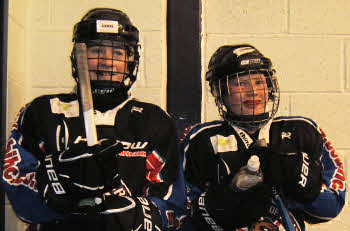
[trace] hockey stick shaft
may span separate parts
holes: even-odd
[[[94,110],[91,90],[90,79],[87,58],[87,48],[85,43],[76,43],[75,48],[77,64],[79,83],[81,102],[83,114],[85,129],[87,141],[88,146],[92,146],[98,143],[95,121],[94,114]]]
[[[283,226],[285,227],[286,231],[295,231],[294,226],[290,218],[289,213],[285,205],[284,204],[280,195],[281,193],[282,192],[278,191],[276,186],[273,186],[272,189],[272,193],[275,200],[279,208],[282,219]],[[257,145],[261,147],[267,147],[267,144],[265,139],[262,139],[257,141]]]
[[[281,214],[283,224],[286,230],[287,231],[295,231],[294,226],[290,218],[289,213],[282,200],[278,192],[276,187],[272,187],[273,196],[277,203]]]

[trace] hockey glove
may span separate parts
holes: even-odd
[[[75,209],[81,199],[97,196],[100,196],[112,182],[118,172],[116,155],[122,150],[122,144],[106,140],[97,145],[89,147],[85,140],[74,144],[62,152],[59,152],[48,155],[41,161],[36,173],[36,178],[38,185],[38,190],[40,195],[48,206],[60,212],[67,213]]]
[[[196,228],[196,230],[233,230],[236,228],[246,227],[251,224],[259,220],[264,214],[264,212],[271,199],[271,191],[270,186],[261,183],[245,191],[239,192],[234,192],[226,186],[221,186],[221,185],[213,187],[199,197],[198,203],[194,205],[194,212],[192,222]]]
[[[252,155],[256,155],[259,157],[260,163],[260,167],[263,173],[264,181],[264,183],[271,185],[269,186],[273,186],[280,187],[283,183],[284,179],[282,175],[282,170],[280,162],[280,158],[279,154],[270,148],[266,146],[261,146],[259,143],[255,142],[250,145],[248,152]]]
[[[283,153],[276,151],[268,147],[262,147],[253,143],[249,149],[250,152],[255,153],[260,157],[261,167],[264,177],[264,182],[282,189],[286,196],[303,203],[314,201],[320,192],[322,184],[322,170],[323,168],[319,160],[305,152]]]
[[[145,197],[141,197],[133,198],[126,196],[110,196],[105,199],[102,203],[98,205],[93,208],[98,210],[98,214],[103,214],[105,223],[106,230],[140,230],[138,231],[147,230],[162,230],[162,221],[160,213],[156,205],[151,201]]]
[[[284,183],[282,186],[283,192],[284,190],[286,196],[291,198],[302,203],[311,202],[316,199],[319,194],[321,190],[322,184],[322,179],[323,169],[322,165],[319,160],[315,160],[311,155],[305,152],[299,152],[295,153],[281,153],[280,155],[282,172],[284,179]]]

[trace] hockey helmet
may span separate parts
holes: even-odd
[[[137,28],[133,26],[128,16],[121,11],[108,8],[96,8],[91,10],[82,17],[81,21],[74,25],[72,40],[74,44],[82,42],[87,44],[88,50],[93,46],[95,50],[92,56],[88,51],[88,60],[94,60],[96,64],[93,66],[89,65],[89,69],[92,92],[100,94],[109,93],[116,90],[127,92],[135,81],[137,76],[139,61],[139,32]],[[72,70],[72,74],[77,83],[78,81],[78,73],[74,46],[71,54]],[[122,76],[121,82],[111,80],[115,75]],[[111,49],[111,56],[102,55],[107,49]],[[117,68],[117,63],[125,63],[124,68]]]
[[[276,75],[270,59],[266,57],[254,47],[248,44],[241,44],[239,45],[227,45],[219,47],[211,57],[206,75],[206,79],[209,83],[213,95],[219,110],[219,114],[228,122],[237,126],[250,130],[255,130],[265,125],[276,114],[279,104],[279,88]],[[250,95],[248,99],[244,99],[245,95]]]

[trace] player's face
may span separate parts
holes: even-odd
[[[231,78],[227,80],[229,95],[224,97],[225,105],[229,106],[231,110],[234,114],[238,116],[243,115],[256,115],[261,114],[265,112],[266,105],[268,101],[268,88],[265,76],[260,73],[254,73]]]
[[[122,82],[124,78],[128,71],[127,68],[127,64],[128,58],[126,50],[122,48],[107,46],[92,46],[88,48],[87,57],[88,55],[88,64],[90,72],[90,80],[108,80]]]

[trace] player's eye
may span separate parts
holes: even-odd
[[[113,56],[116,58],[121,58],[125,57],[126,53],[125,50],[121,49],[114,49],[113,52]]]

